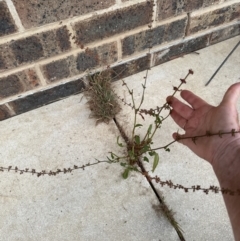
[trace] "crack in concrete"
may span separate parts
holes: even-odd
[[[116,118],[114,116],[113,120],[115,123],[122,137],[127,145],[129,145],[130,141],[128,137],[125,132],[121,126],[118,122]],[[158,200],[160,204],[161,205],[165,205],[164,201],[159,194],[156,189],[151,180],[149,180],[145,175],[145,177],[151,188]],[[141,170],[143,172],[141,173],[146,173],[146,169],[145,169],[141,160],[139,159],[138,158],[137,164]],[[181,241],[185,241],[185,240],[182,233],[173,226],[173,227],[177,233]]]

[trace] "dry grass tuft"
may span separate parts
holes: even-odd
[[[116,97],[112,89],[111,82],[111,74],[109,70],[102,72],[100,72],[91,76],[89,76],[89,86],[85,92],[85,94],[88,100],[88,104],[91,111],[92,112],[91,117],[96,119],[96,124],[103,122],[108,124],[110,120],[114,118],[115,116],[120,110],[121,109]]]

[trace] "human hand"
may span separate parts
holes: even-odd
[[[221,103],[216,107],[209,104],[188,90],[181,91],[181,96],[189,105],[185,104],[176,98],[174,97],[167,97],[167,101],[172,108],[171,116],[178,125],[185,130],[185,134],[181,135],[174,133],[172,138],[176,139],[178,135],[180,137],[179,142],[187,146],[196,154],[200,157],[210,162],[214,166],[219,166],[215,162],[222,150],[226,149],[230,144],[238,140],[238,145],[240,142],[240,134],[236,134],[233,138],[231,134],[222,136],[222,139],[218,136],[214,136],[199,138],[197,138],[195,144],[192,139],[180,139],[184,137],[192,137],[206,134],[206,130],[212,133],[218,133],[219,131],[226,132],[230,132],[232,129],[239,130],[239,126],[238,113],[236,107],[236,103],[240,93],[240,83],[236,83],[229,88],[225,94]]]

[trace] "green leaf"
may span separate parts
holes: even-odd
[[[170,152],[170,149],[169,148],[165,148],[165,151]]]
[[[136,123],[135,128],[137,127],[140,127],[144,125],[141,124],[137,124]]]
[[[149,162],[149,160],[145,155],[143,159],[143,160],[147,162]]]
[[[154,156],[155,155],[155,151],[151,151],[147,153],[151,156]]]
[[[111,160],[108,156],[107,158],[109,162],[113,162],[113,160]]]
[[[141,152],[142,154],[147,152],[150,148],[150,146],[149,145],[145,145],[141,150]]]
[[[137,135],[136,134],[134,138],[136,143],[136,144],[140,144],[140,137]]]
[[[153,173],[158,165],[159,161],[159,157],[158,153],[155,153],[154,158],[153,167],[152,171]]]
[[[125,167],[126,165],[126,163],[120,163],[121,166]]]
[[[111,158],[114,159],[114,156],[112,152],[111,153]]]
[[[130,150],[129,149],[128,153],[131,160],[134,160],[135,158],[134,153]]]
[[[147,132],[149,136],[151,133],[152,127],[152,123],[149,127]]]
[[[129,173],[129,169],[125,169],[125,170],[122,175],[123,178],[126,179],[128,178]]]
[[[161,124],[163,122],[159,119],[161,118],[157,115],[156,116],[156,121],[155,119],[156,124]]]
[[[120,139],[119,135],[117,138],[117,142],[118,146],[123,147],[123,144],[119,142],[119,137]]]

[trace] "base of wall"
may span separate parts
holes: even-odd
[[[149,54],[145,52],[131,60],[127,59],[122,63],[111,66],[112,72],[112,80],[115,81],[145,70],[148,68],[153,67],[195,51],[220,42],[227,39],[240,35],[240,22],[234,22],[236,23],[219,28],[216,30],[212,29],[203,33],[191,36],[179,41],[167,45],[163,47],[159,46],[153,48]],[[0,120],[4,120],[11,117],[21,114],[40,107],[84,91],[85,87],[84,81],[85,77],[83,77],[76,80],[67,82],[63,84],[32,94],[12,100],[4,104],[0,105]]]

